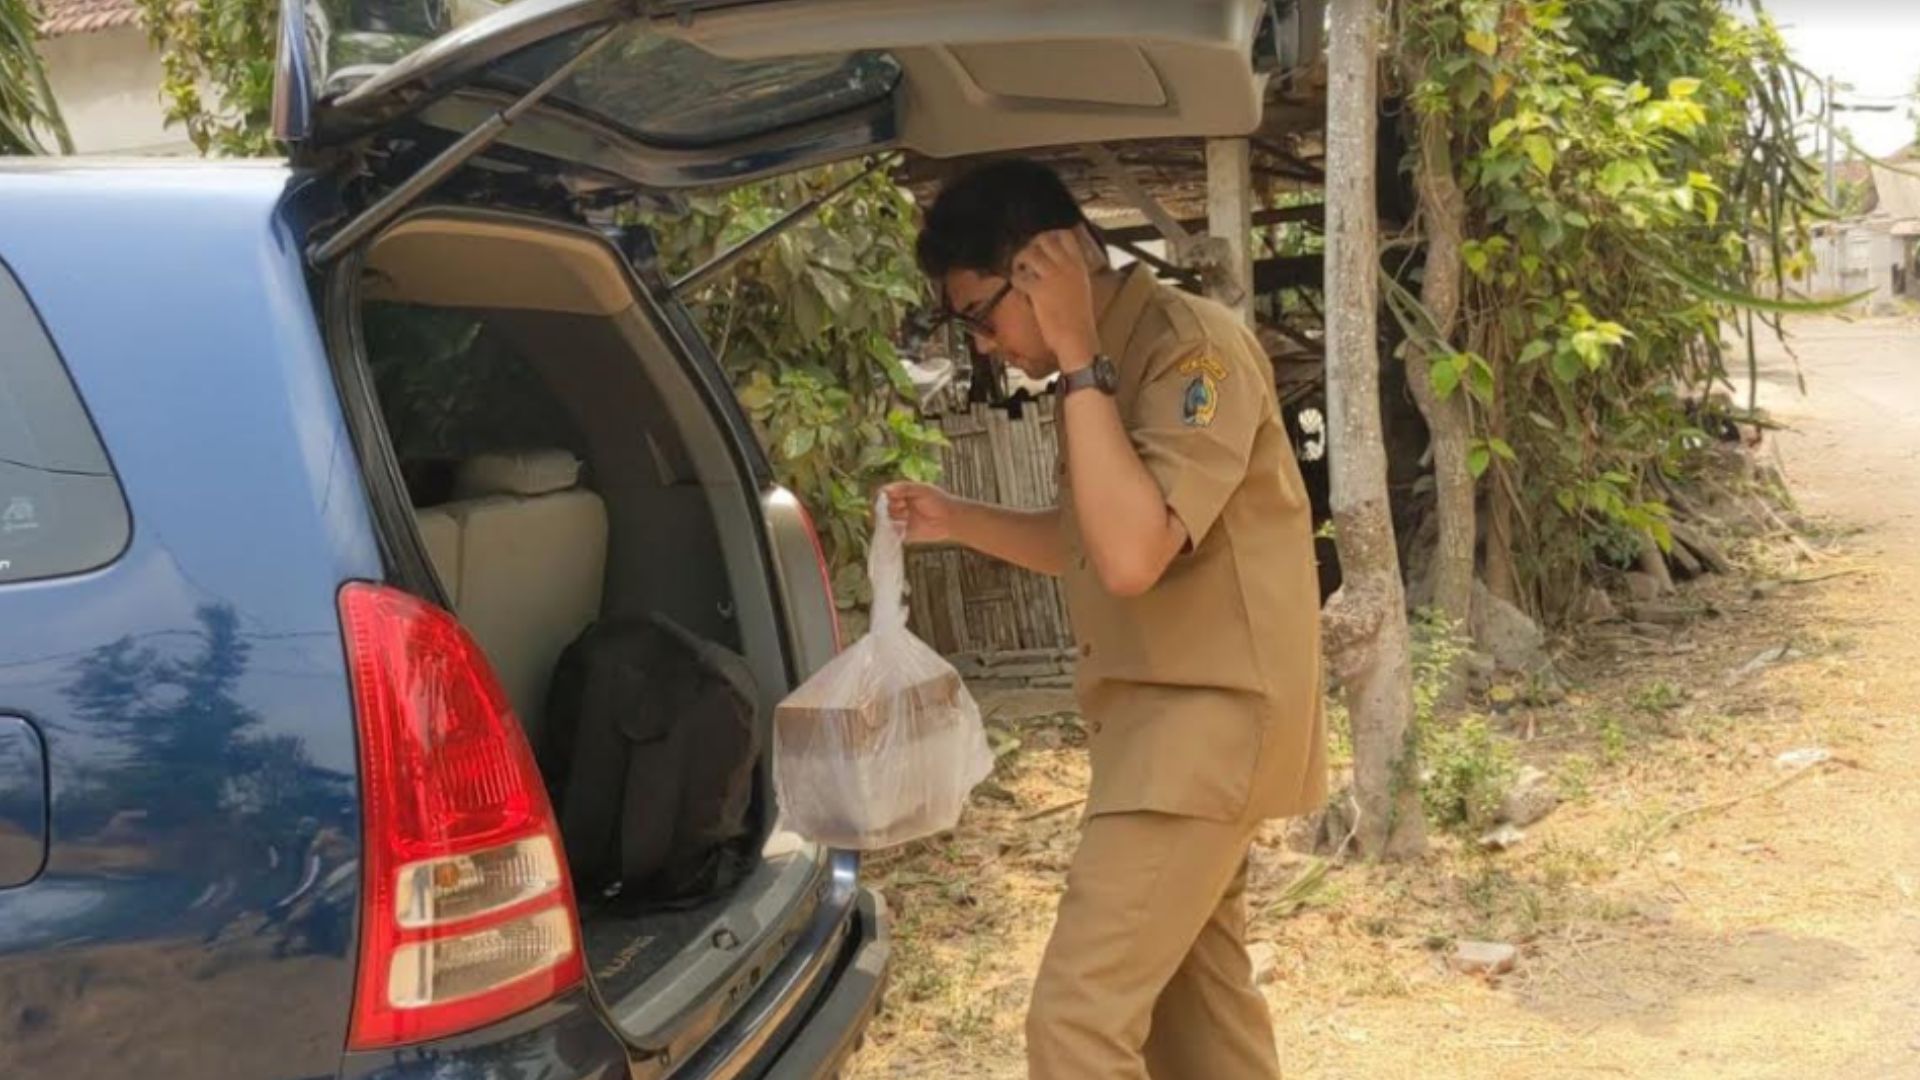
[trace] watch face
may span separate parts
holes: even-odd
[[[1103,391],[1110,394],[1116,391],[1118,387],[1118,375],[1117,368],[1109,358],[1103,356],[1096,359],[1092,367],[1096,386]]]

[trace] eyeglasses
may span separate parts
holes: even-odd
[[[941,314],[941,321],[956,323],[972,334],[990,338],[996,336],[991,319],[999,304],[1013,291],[1013,282],[1009,280],[986,301],[972,310],[962,311],[949,309]]]

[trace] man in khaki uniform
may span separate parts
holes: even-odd
[[[1251,333],[1229,309],[1158,283],[1146,268],[1110,269],[1082,213],[1052,171],[1029,161],[1001,161],[949,185],[929,211],[918,251],[950,314],[972,332],[975,346],[1037,378],[1060,375],[1062,475],[1059,507],[1031,512],[968,502],[921,484],[890,486],[891,511],[914,541],[952,541],[1064,580],[1080,651],[1077,691],[1091,731],[1092,782],[1081,841],[1035,988],[1027,1026],[1029,1069],[1035,1078],[1218,1080],[1279,1075],[1271,1024],[1244,947],[1246,855],[1260,821],[1310,811],[1324,799],[1326,781],[1315,573],[1308,502],[1278,409],[1270,365]]]

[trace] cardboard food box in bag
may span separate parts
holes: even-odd
[[[873,628],[777,706],[774,717],[774,778],[778,799],[789,828],[820,842],[857,851],[889,847],[951,828],[962,812],[971,789],[991,772],[993,761],[977,706],[954,667],[908,630],[901,584],[902,545],[882,502],[869,562],[874,594]]]

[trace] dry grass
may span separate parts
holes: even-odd
[[[1808,1073],[1770,1072],[1779,1055],[1759,1047],[1793,1018],[1784,994],[1830,989],[1860,962],[1831,926],[1857,915],[1863,895],[1880,900],[1898,884],[1889,876],[1807,877],[1816,867],[1793,864],[1793,888],[1781,889],[1783,866],[1835,842],[1823,833],[1846,827],[1789,808],[1829,800],[1861,771],[1833,762],[1790,780],[1773,764],[1779,752],[1818,744],[1855,763],[1874,740],[1866,710],[1832,708],[1832,683],[1859,682],[1859,620],[1837,617],[1832,598],[1863,595],[1852,577],[1802,586],[1763,587],[1717,579],[1687,590],[1704,615],[1666,642],[1604,636],[1560,658],[1573,690],[1559,704],[1514,707],[1497,718],[1521,760],[1553,775],[1568,801],[1514,850],[1496,855],[1443,836],[1426,859],[1409,866],[1332,865],[1288,849],[1282,826],[1270,826],[1254,850],[1249,892],[1252,940],[1273,943],[1278,960],[1267,990],[1290,1076],[1827,1075],[1802,1054]],[[898,912],[896,974],[887,1009],[850,1074],[856,1077],[1015,1077],[1023,1074],[1021,1016],[1075,839],[1085,778],[1084,733],[1066,696],[1032,692],[985,697],[1001,765],[957,833],[873,859],[868,870]],[[1491,984],[1449,973],[1444,957],[1457,940],[1505,940],[1523,949],[1515,974]],[[1763,577],[1791,581],[1809,574],[1805,554],[1768,545],[1743,554]],[[1701,1010],[1714,1012],[1715,1051],[1694,1060],[1677,1035],[1701,1022]],[[1781,642],[1792,646],[1782,659],[1735,681],[1728,675]]]

